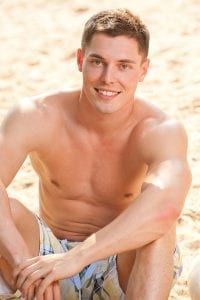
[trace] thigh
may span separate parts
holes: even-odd
[[[22,203],[15,199],[11,198],[10,201],[10,205],[13,218],[15,224],[20,233],[24,239],[29,249],[31,255],[36,257],[39,253],[39,228],[38,223],[36,217],[33,212],[32,212],[22,204]]]
[[[117,255],[117,266],[118,278],[120,286],[125,294],[126,292],[126,291],[130,275],[135,262],[136,254],[136,250],[131,250],[133,251],[128,251]]]

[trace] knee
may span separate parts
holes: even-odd
[[[190,295],[192,300],[199,300],[200,298],[200,256],[198,256],[195,260],[193,265],[189,274],[188,281]]]

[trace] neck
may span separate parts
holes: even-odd
[[[87,129],[97,134],[106,135],[114,134],[117,130],[126,128],[136,123],[135,116],[134,107],[134,103],[133,98],[128,102],[121,108],[117,111],[110,113],[103,113],[94,108],[81,94],[80,96],[78,106],[78,119],[81,124]]]

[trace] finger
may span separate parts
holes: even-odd
[[[44,295],[40,295],[42,296],[35,296],[34,300],[45,300]]]
[[[20,275],[19,275],[16,283],[16,287],[21,290],[25,290],[28,289],[31,284],[35,281],[41,277],[39,276],[37,276],[37,272],[39,272],[40,271],[35,271],[31,269],[27,270],[27,269],[23,271],[22,271]]]
[[[38,275],[39,271],[35,271],[35,272],[29,275],[30,276],[26,278],[21,287],[21,289],[23,292],[27,290],[28,290],[31,285],[34,285],[36,290],[37,290],[37,286],[41,285],[39,284],[41,283],[37,284],[36,283],[38,282],[38,278],[42,277],[40,275],[39,273]],[[41,280],[42,282],[42,279]]]
[[[42,295],[38,297],[36,297],[36,287],[32,287],[32,285],[26,292],[21,294],[21,298],[19,299],[28,300],[45,300],[44,295]]]
[[[44,293],[44,300],[54,300],[53,295],[53,286],[51,285],[47,287]]]
[[[31,286],[27,289],[22,289],[21,292],[22,299],[31,300],[33,300],[36,293],[36,285],[33,285]]]
[[[36,300],[36,299],[38,300],[45,300],[44,297],[45,296],[42,296],[38,298],[38,297],[36,298],[36,294],[37,288],[39,285],[41,281],[41,280],[42,279],[38,280],[30,287],[29,288],[28,290],[32,289],[32,295],[30,291],[28,295],[30,298],[30,299],[28,297],[28,300]]]
[[[49,269],[48,265],[44,267],[41,269],[37,266],[39,265],[35,265],[29,267],[23,271],[21,273],[18,278],[16,285],[18,289],[25,289],[29,288],[29,286],[38,280],[43,278],[50,273],[51,269],[49,271]]]
[[[29,277],[31,273],[32,273],[38,269],[38,268],[37,264],[33,264],[33,265],[28,266],[25,268],[21,270],[21,271],[16,278],[16,285],[19,290],[20,288],[27,277]]]
[[[43,294],[46,289],[51,283],[55,281],[55,279],[53,275],[51,274],[53,273],[49,273],[41,282],[38,288],[37,289],[36,296],[39,296]]]
[[[35,295],[35,286],[30,286],[28,290],[25,294],[23,292],[23,295],[25,295],[25,299],[29,300],[33,300]]]
[[[53,299],[56,300],[61,300],[61,293],[60,286],[58,281],[54,282],[53,283]]]
[[[36,297],[36,294],[37,288],[41,282],[43,280],[39,279],[41,280],[37,280],[36,284],[34,285],[36,285],[35,292],[35,296],[34,300],[45,300],[44,295],[42,295],[38,297]]]
[[[34,257],[34,258],[27,259],[21,263],[16,266],[13,271],[13,277],[16,278],[22,270],[38,261],[38,257]]]
[[[45,300],[45,299],[44,295],[38,296],[37,297],[35,292],[35,295],[33,299],[31,300]]]

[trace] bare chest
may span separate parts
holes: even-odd
[[[95,142],[88,139],[80,138],[79,139],[63,140],[56,143],[52,151],[45,157],[36,156],[33,160],[33,164],[42,182],[50,192],[57,191],[63,197],[67,199],[79,200],[86,199],[93,201],[101,201],[107,203],[115,201],[119,202],[124,198],[133,198],[138,195],[146,171],[146,167],[140,158],[136,147],[125,140],[121,140],[101,141]]]

